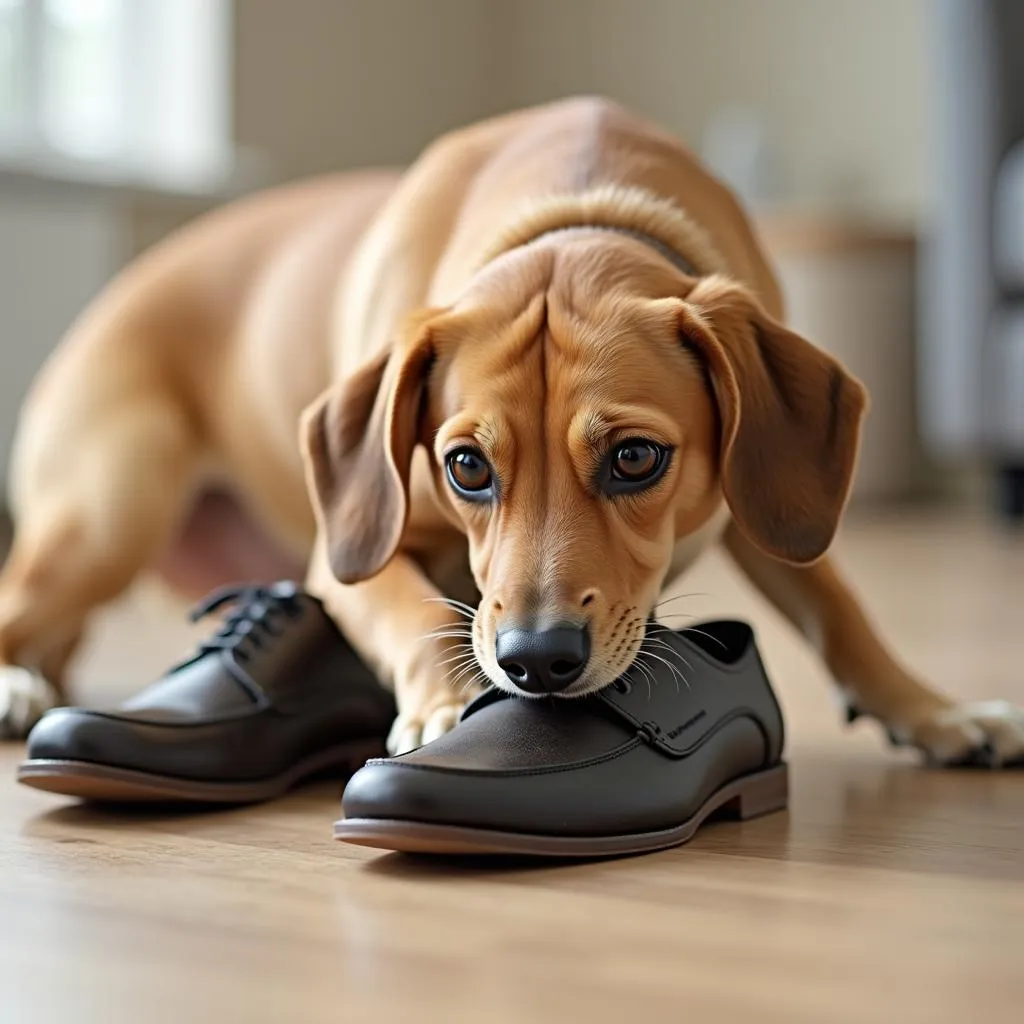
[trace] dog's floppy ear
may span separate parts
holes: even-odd
[[[322,394],[302,415],[301,434],[307,481],[320,530],[325,534],[332,572],[344,584],[368,579],[385,567],[397,549],[408,518],[408,492],[412,456],[418,440],[425,385],[434,350],[428,322],[434,311],[417,315],[407,326],[401,342]]]
[[[833,538],[850,490],[866,398],[864,388],[835,360],[770,317],[748,290],[726,279],[712,276],[699,282],[682,303],[680,327],[685,341],[699,354],[710,375],[721,419],[721,468],[723,492],[737,525],[757,547],[776,558],[795,563],[810,563],[825,553]]]

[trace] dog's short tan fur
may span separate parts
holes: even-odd
[[[459,677],[473,682],[461,612],[438,598],[468,596],[467,558],[482,599],[470,629],[479,664],[495,683],[510,686],[493,659],[496,629],[525,619],[588,623],[594,656],[569,696],[606,684],[630,664],[644,640],[644,624],[666,581],[719,537],[749,576],[818,647],[850,701],[941,761],[955,759],[988,738],[1004,760],[1024,754],[1024,719],[1006,704],[956,708],[893,661],[825,554],[847,498],[863,404],[862,389],[834,361],[785,328],[778,285],[738,204],[676,141],[607,101],[581,98],[509,115],[442,137],[404,176],[386,172],[335,177],[258,195],[204,218],[137,261],[84,313],[39,379],[20,425],[11,490],[17,522],[16,542],[0,582],[0,687],[8,688],[8,728],[23,727],[63,672],[92,611],[155,563],[194,590],[235,575],[265,574],[300,560],[339,625],[397,693],[400,710],[391,747],[404,750],[450,728],[467,696]],[[675,449],[666,477],[651,491],[614,501],[596,491],[593,471],[614,441],[638,435]],[[447,485],[443,455],[459,442],[483,451],[502,486],[499,502],[465,503]],[[216,517],[192,500],[212,485],[229,488],[247,510],[245,519]],[[616,228],[638,229],[674,251],[693,271],[686,273],[653,246]]]

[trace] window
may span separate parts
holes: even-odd
[[[84,171],[115,168],[122,176],[176,186],[199,186],[218,179],[230,171],[230,0],[0,0],[0,162],[55,162]]]

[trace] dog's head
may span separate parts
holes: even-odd
[[[579,696],[615,680],[635,659],[678,541],[701,530],[725,503],[745,537],[775,558],[803,564],[821,557],[832,540],[851,484],[864,391],[834,360],[768,316],[748,290],[724,278],[687,278],[636,241],[591,238],[511,252],[488,267],[453,308],[419,315],[392,349],[323,397],[306,415],[304,430],[308,475],[336,577],[351,584],[379,573],[398,549],[406,523],[413,452],[420,443],[428,453],[437,500],[468,537],[471,567],[482,597],[472,630],[478,660],[493,683],[525,692]]]

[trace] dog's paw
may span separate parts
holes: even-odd
[[[474,694],[464,699],[450,695],[443,701],[421,708],[400,711],[390,731],[387,741],[387,750],[392,755],[402,754],[433,741],[451,730],[457,725],[463,710]]]
[[[1024,709],[1002,700],[961,703],[939,710],[920,720],[912,728],[888,730],[893,744],[915,746],[923,752],[929,763],[939,766],[976,766],[996,768],[1024,765]]]
[[[24,739],[43,714],[60,703],[59,695],[54,687],[41,676],[32,671],[18,666],[0,665],[0,740],[13,740]]]

